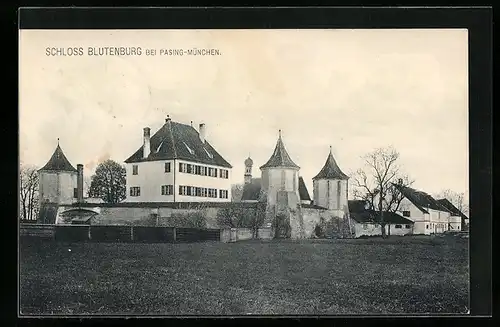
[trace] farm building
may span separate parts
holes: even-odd
[[[367,201],[361,200],[349,200],[349,206],[350,216],[354,232],[354,237],[381,235],[380,215],[377,211],[368,209]],[[414,222],[394,212],[383,212],[383,219],[385,223],[385,229],[386,235],[400,235],[400,236],[413,234]]]

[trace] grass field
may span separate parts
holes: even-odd
[[[134,314],[186,315],[311,314],[466,313],[468,305],[468,240],[456,238],[410,237],[393,237],[385,240],[379,239],[315,241],[252,241],[228,244],[214,242],[183,244],[56,243],[47,241],[22,241],[20,248],[20,314]]]

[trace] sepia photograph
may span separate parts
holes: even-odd
[[[468,29],[427,29],[97,29],[19,30],[19,316],[98,316],[389,315],[469,314],[469,100]]]

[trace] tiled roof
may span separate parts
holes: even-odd
[[[365,209],[365,200],[352,200],[348,201],[348,205],[350,213],[350,217],[359,223],[376,223],[380,221],[380,213],[374,210]],[[405,218],[397,213],[385,211],[383,214],[385,223],[394,224],[414,224],[411,220]]]
[[[441,199],[437,200],[441,205],[445,207],[455,216],[459,216],[463,218],[464,219],[468,219],[468,217],[463,213],[448,200],[449,199],[443,198],[445,199]]]
[[[251,182],[243,185],[243,191],[241,199],[243,201],[254,201],[259,200],[261,187],[261,179],[259,178],[252,178]]]
[[[345,180],[349,178],[347,175],[342,172],[333,156],[332,151],[330,146],[330,152],[325,163],[323,167],[320,171],[313,179],[313,180],[320,179],[336,179]]]
[[[302,177],[299,177],[299,183],[298,188],[300,199],[306,201],[311,201],[311,199],[304,181]]]
[[[77,172],[77,171],[71,164],[64,154],[59,144],[58,144],[53,154],[45,166],[44,166],[38,171],[60,171],[73,172]]]
[[[268,161],[263,165],[259,168],[261,169],[277,167],[281,167],[299,169],[300,167],[294,163],[287,152],[283,143],[281,135],[281,131],[280,130],[278,140],[276,146],[272,155]]]
[[[440,211],[451,212],[446,207],[441,204],[430,195],[424,192],[405,186],[393,183],[393,186],[397,188],[400,192],[420,210],[424,213],[428,213],[427,208]]]
[[[188,161],[229,168],[233,166],[225,160],[213,147],[208,141],[202,142],[197,131],[192,126],[180,123],[174,122],[169,119],[167,119],[165,124],[150,138],[150,146],[151,152],[147,158],[143,158],[143,148],[142,146],[131,156],[124,162],[129,163],[134,163],[148,161],[180,159]]]
[[[252,178],[251,182],[244,185],[243,188],[243,193],[241,199],[243,201],[258,201],[260,197],[261,187],[261,182],[262,184],[261,178]],[[311,201],[311,200],[306,187],[301,177],[299,177],[299,195],[301,200]],[[301,179],[302,181],[303,187],[301,187]]]

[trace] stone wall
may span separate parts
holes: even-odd
[[[206,224],[206,228],[221,228],[217,223],[217,212],[225,206],[221,205],[205,205],[197,207],[183,208],[177,208],[165,205],[161,205],[155,206],[151,204],[142,205],[94,205],[88,204],[85,209],[96,211],[96,215],[91,220],[91,225],[133,225],[137,226],[144,225],[148,226],[155,225],[177,227],[192,227],[175,225],[184,217],[192,217],[198,215],[205,217]],[[321,222],[321,217],[325,221],[330,221],[334,215],[333,212],[322,208],[303,205],[301,208],[297,208],[292,214],[291,210],[287,212],[292,219],[291,224],[294,229],[302,235],[297,235],[293,238],[309,238],[313,237],[315,226]],[[266,220],[259,232],[258,238],[265,239],[272,238],[273,234],[271,223],[275,217],[276,206],[268,206],[266,212]],[[75,206],[60,206],[58,210],[58,215],[70,209],[75,209]],[[243,206],[253,207],[257,205],[257,204],[246,204]]]

